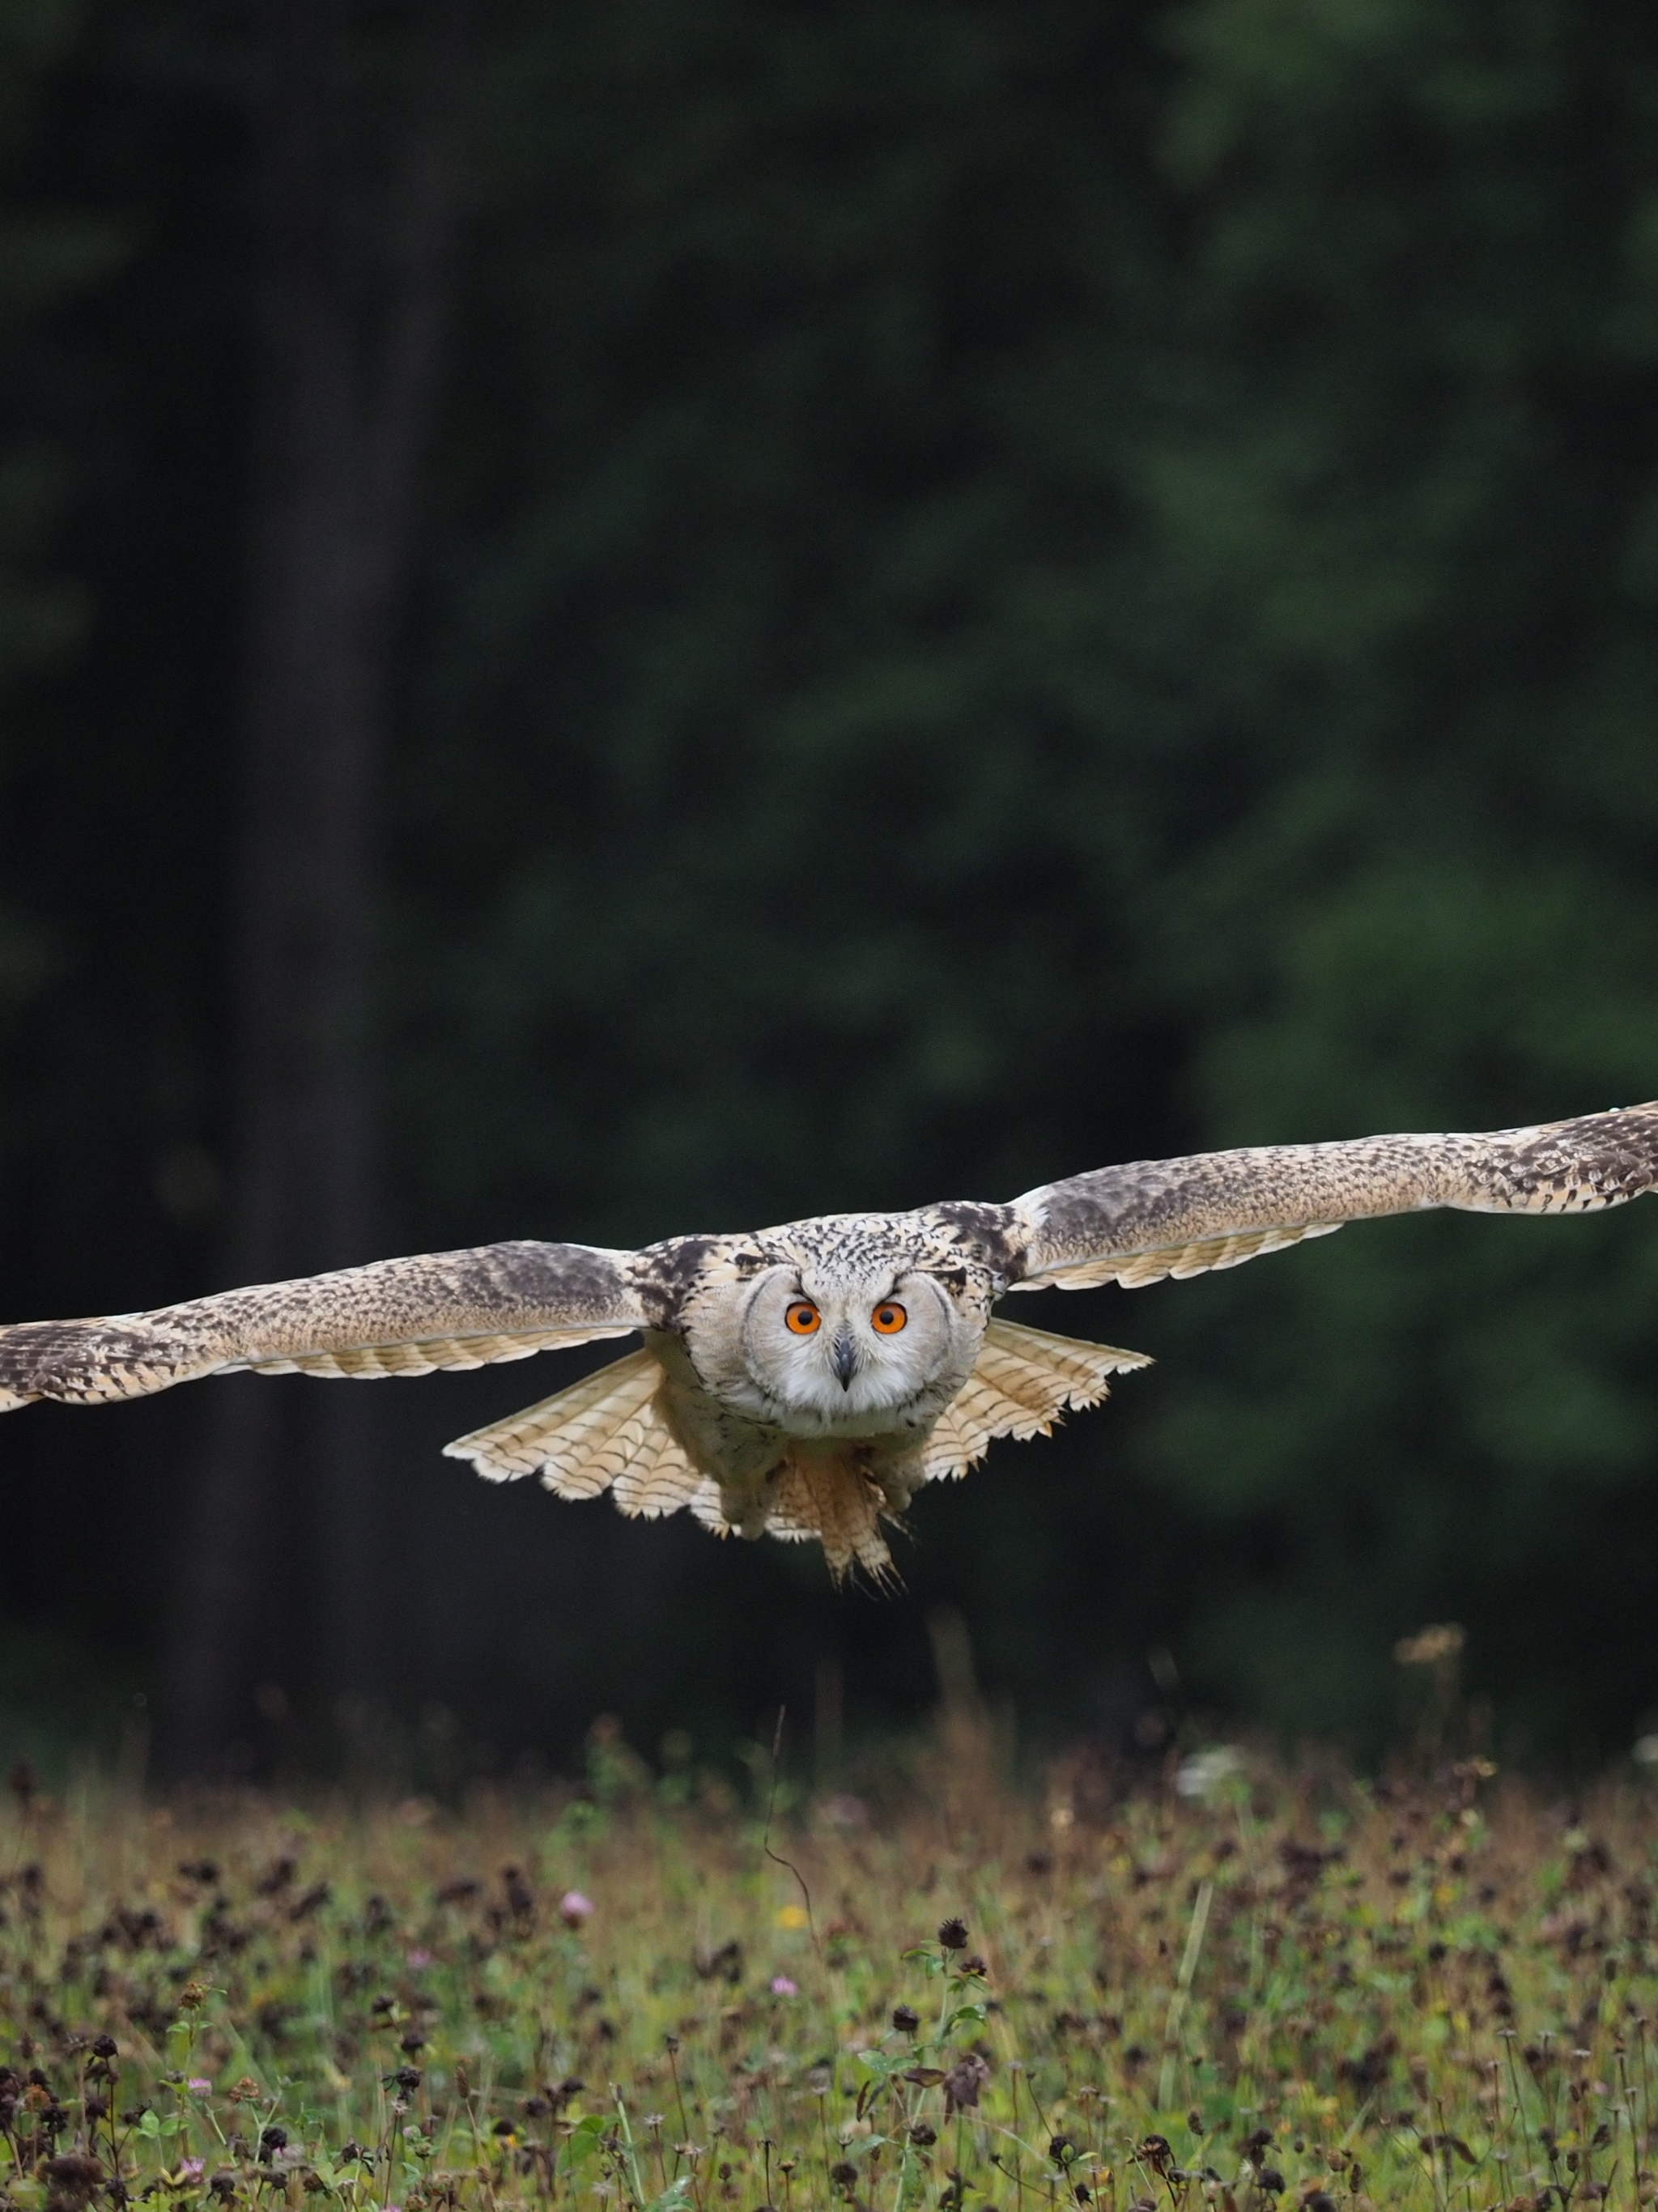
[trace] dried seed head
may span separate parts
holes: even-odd
[[[1460,1624],[1448,1623],[1427,1626],[1415,1635],[1400,1639],[1394,1646],[1394,1660],[1401,1665],[1416,1667],[1442,1665],[1460,1656],[1466,1644],[1466,1632]]]
[[[946,2072],[944,2080],[946,2115],[952,2118],[957,2111],[976,2109],[983,2088],[990,2078],[990,2069],[985,2059],[974,2051],[967,2054]]]

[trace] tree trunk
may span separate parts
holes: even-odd
[[[411,566],[419,472],[436,398],[458,192],[461,0],[445,0],[422,27],[404,173],[395,192],[387,269],[379,298],[352,267],[349,114],[349,13],[343,0],[270,0],[260,162],[263,215],[247,646],[240,746],[241,846],[233,895],[233,1188],[228,1280],[264,1281],[366,1261],[381,1251],[372,1019],[378,826],[398,609]],[[175,1672],[175,1763],[210,1771],[231,1738],[249,1734],[255,1686],[299,1692],[308,1705],[373,1689],[377,1403],[374,1393],[346,1386],[280,1386],[254,1376],[215,1385],[217,1401]]]

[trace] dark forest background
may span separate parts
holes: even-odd
[[[1010,0],[793,6],[785,0],[0,1],[0,1309],[11,1317],[124,1310],[389,1252],[536,1234],[609,1243],[942,1195],[996,1197],[1107,1160],[1218,1144],[1533,1121],[1658,1094],[1658,15],[1612,0]],[[531,1751],[568,1761],[597,1711],[719,1747],[843,1687],[848,1729],[902,1726],[937,1695],[928,1614],[958,1608],[983,1682],[1033,1735],[1125,1736],[1155,1701],[1374,1747],[1395,1720],[1395,1638],[1455,1618],[1502,1749],[1581,1759],[1621,1747],[1658,1700],[1658,1207],[1582,1221],[1432,1217],[1375,1226],[1193,1285],[1033,1302],[1017,1317],[1157,1353],[1103,1410],[919,1502],[899,1600],[834,1594],[817,1559],[479,1485],[439,1446],[579,1371],[574,1359],[377,1389],[240,1378],[100,1414],[41,1407],[0,1426],[0,1735],[108,1742],[142,1711],[167,1769],[282,1769],[398,1739],[428,1778]]]

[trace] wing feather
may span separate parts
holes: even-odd
[[[1616,1206],[1658,1187],[1658,1103],[1540,1125],[1485,1133],[1408,1133],[1309,1146],[1256,1147],[1111,1167],[1041,1187],[993,1213],[1014,1261],[1012,1289],[1083,1288],[1112,1280],[1127,1288],[1227,1267],[1357,1220],[1439,1207],[1490,1212],[1576,1213]]]
[[[625,1468],[645,1431],[645,1419],[661,1378],[661,1367],[647,1350],[610,1364],[542,1401],[445,1446],[445,1455],[470,1462],[487,1480],[508,1480],[538,1473],[544,1486],[562,1498],[584,1498],[601,1494]]]
[[[663,1371],[653,1352],[645,1349],[598,1370],[561,1393],[446,1446],[446,1455],[470,1461],[489,1480],[505,1480],[538,1472],[544,1487],[567,1499],[589,1498],[610,1490],[618,1510],[630,1516],[656,1518],[695,1504],[705,1478],[693,1467],[669,1426],[657,1400]]]
[[[1110,1375],[1151,1364],[1148,1356],[1116,1347],[1087,1343],[994,1319],[988,1325],[978,1360],[967,1382],[933,1425],[923,1464],[923,1480],[958,1479],[984,1454],[993,1438],[1005,1435],[1019,1439],[1048,1433],[1066,1409],[1080,1410],[1098,1403],[1108,1395]]]
[[[76,1321],[27,1323],[0,1329],[0,1412],[42,1398],[88,1405],[142,1395],[210,1374],[240,1370],[374,1377],[525,1358],[544,1348],[625,1334],[647,1324],[648,1289],[631,1254],[580,1246],[522,1241],[452,1252],[415,1256],[281,1283],[252,1286],[144,1313]]]
[[[652,1423],[625,1472],[617,1478],[613,1487],[616,1505],[625,1515],[654,1519],[672,1514],[694,1500],[703,1478],[693,1466],[655,1407]]]
[[[319,1376],[360,1379],[417,1376],[438,1370],[461,1370],[526,1358],[544,1350],[574,1347],[585,1343],[634,1334],[634,1324],[602,1328],[556,1328],[532,1333],[434,1338],[403,1345],[370,1346],[278,1358],[253,1358],[225,1364],[217,1372],[244,1370],[265,1374],[299,1372]]]

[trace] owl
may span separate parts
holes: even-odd
[[[1097,1404],[1114,1374],[1150,1364],[1141,1354],[1020,1327],[994,1311],[1005,1293],[1115,1283],[1131,1288],[1234,1266],[1359,1219],[1438,1207],[1540,1214],[1593,1211],[1619,1204],[1658,1185],[1658,1103],[1489,1134],[1400,1134],[1325,1144],[1251,1148],[1108,1167],[1042,1186],[1006,1204],[949,1201],[905,1212],[820,1216],[749,1234],[678,1236],[633,1252],[530,1240],[403,1259],[210,1297],[139,1314],[0,1328],[0,1411],[41,1399],[94,1405],[239,1370],[371,1379],[513,1360],[548,1349],[637,1335],[640,1346],[541,1402],[450,1443],[446,1451],[496,1481],[532,1475],[562,1498],[610,1495],[624,1514],[655,1517],[685,1509],[715,1534],[819,1542],[836,1580],[857,1565],[879,1583],[893,1575],[883,1524],[899,1524],[920,1485],[966,1474],[994,1437],[1045,1434],[1064,1411]]]

